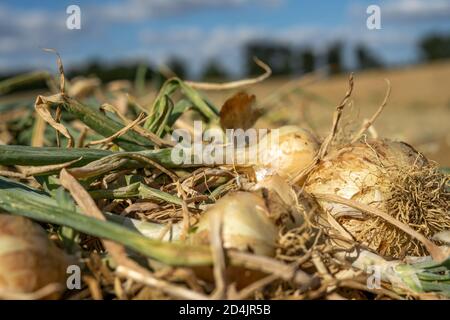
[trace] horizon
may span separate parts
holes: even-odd
[[[234,77],[241,76],[244,63],[243,48],[248,43],[259,39],[268,43],[283,43],[295,48],[311,47],[317,55],[322,54],[330,45],[339,41],[343,43],[343,64],[350,70],[355,68],[354,46],[363,44],[389,67],[420,62],[420,54],[417,49],[417,42],[426,35],[436,33],[450,35],[450,0],[354,1],[350,0],[325,2],[281,0],[227,0],[217,1],[195,0],[157,1],[126,0],[122,1],[110,0],[100,3],[91,1],[42,1],[38,3],[28,0],[17,2],[7,0],[0,5],[0,73],[39,69],[56,71],[55,56],[45,52],[41,48],[55,48],[60,54],[67,70],[96,60],[106,64],[141,61],[157,67],[172,58],[182,59],[188,67],[188,77],[197,77],[207,62],[215,59]],[[367,14],[365,9],[372,4],[378,5],[381,10],[381,30],[369,30],[366,25]],[[81,30],[70,30],[66,27],[67,7],[73,4],[79,5],[81,12]]]

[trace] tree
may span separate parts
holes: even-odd
[[[211,59],[211,60],[207,62],[203,70],[202,77],[202,79],[207,80],[211,80],[224,79],[228,78],[227,72],[226,71],[222,65],[216,60],[215,59]]]
[[[301,64],[301,69],[303,73],[309,73],[314,71],[315,69],[315,65],[316,61],[315,56],[312,50],[312,49],[307,48],[309,49],[304,49],[299,53]]]
[[[126,62],[110,64],[105,64],[101,63],[98,59],[92,59],[83,67],[71,68],[66,75],[70,78],[77,76],[89,76],[94,75],[99,78],[103,82],[108,82],[116,80],[127,80],[134,81],[135,79],[137,70],[139,66],[144,66],[145,64],[138,62]],[[153,74],[151,67],[147,65],[146,68],[149,70],[146,74],[146,79],[151,79]]]
[[[261,74],[261,68],[254,63],[253,57],[257,57],[266,63],[271,67],[273,75],[289,75],[293,73],[292,56],[292,51],[289,46],[275,43],[257,42],[252,42],[247,45],[245,51],[247,74],[250,76]]]
[[[184,79],[187,73],[186,70],[185,63],[181,58],[175,57],[173,57],[169,59],[169,60],[166,64],[169,69],[178,77],[182,79]]]
[[[372,54],[368,48],[361,44],[360,44],[358,45],[357,45],[355,50],[358,67],[358,69],[362,70],[367,69],[381,68],[384,64]]]
[[[419,43],[419,47],[423,56],[426,61],[431,61],[441,59],[450,58],[450,36],[440,35],[435,34],[433,35],[429,35],[423,38]]]
[[[333,44],[328,48],[326,55],[326,59],[327,63],[329,66],[330,74],[338,74],[342,72],[343,71],[342,64],[342,47],[341,43],[338,42]]]

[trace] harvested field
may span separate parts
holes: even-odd
[[[445,299],[450,297],[449,237],[450,219],[449,210],[450,94],[447,88],[450,75],[450,62],[391,71],[378,71],[323,79],[318,73],[299,80],[267,79],[271,69],[260,62],[265,76],[236,83],[220,84],[185,82],[177,78],[168,79],[160,89],[136,90],[148,85],[138,78],[135,84],[124,82],[102,84],[96,79],[66,79],[58,57],[60,74],[54,78],[45,73],[49,90],[8,96],[0,98],[0,248],[0,289],[0,298],[11,299],[389,299]],[[169,139],[183,130],[185,139],[195,141],[197,131],[194,119],[224,141],[211,144],[210,136],[177,150],[179,140]],[[272,129],[254,140],[241,134],[223,138],[228,129],[252,129]],[[81,270],[80,288],[68,288],[68,270]],[[23,80],[16,78],[0,83],[0,91],[5,93]],[[229,158],[219,156],[229,145],[232,151]],[[214,152],[204,153],[212,145]]]

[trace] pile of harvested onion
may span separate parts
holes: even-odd
[[[285,181],[301,172],[309,166],[313,165],[311,172],[300,184],[302,192],[312,195],[332,195],[374,208],[387,213],[403,224],[428,238],[441,231],[450,229],[450,219],[449,210],[450,196],[445,186],[449,178],[430,165],[427,159],[406,143],[383,140],[375,140],[354,143],[330,151],[325,159],[315,162],[320,145],[315,138],[305,130],[297,127],[282,127],[280,133],[281,147],[261,148],[263,157],[272,158],[273,162],[253,163],[259,187],[264,186],[269,181],[270,190],[284,189],[279,193],[286,207],[293,207],[293,202],[285,197],[294,191]],[[196,236],[201,238],[205,242],[208,225],[207,221],[211,215],[219,214],[224,216],[224,246],[266,255],[273,255],[279,229],[293,226],[286,220],[281,224],[269,218],[274,215],[270,208],[275,207],[273,198],[268,201],[261,195],[240,192],[227,195],[206,212],[203,220],[199,223]],[[318,198],[317,202],[326,218],[334,220],[339,226],[339,232],[350,241],[357,242],[383,256],[400,259],[406,255],[425,255],[429,253],[420,241],[384,219],[342,203]],[[415,190],[415,194],[401,194],[409,188]],[[296,227],[305,217],[301,217],[296,220]],[[270,134],[260,142],[261,145],[270,138]],[[412,180],[417,182],[411,186]]]

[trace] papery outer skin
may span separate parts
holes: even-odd
[[[416,166],[420,167],[426,164],[427,160],[406,143],[383,140],[373,140],[366,143],[357,143],[339,150],[332,151],[328,156],[330,160],[324,161],[318,165],[309,177],[304,188],[309,193],[338,195],[343,198],[352,200],[386,211],[386,201],[389,197],[389,169],[393,166]],[[330,212],[334,218],[347,217],[341,223],[353,236],[357,236],[352,231],[353,226],[362,225],[369,216],[352,207],[337,203],[320,200],[318,202],[324,210]],[[378,250],[378,243],[362,243],[375,250]]]
[[[285,126],[278,129],[278,145],[271,145],[272,134],[268,133],[259,143],[258,156],[258,162],[255,167],[255,173],[259,182],[267,176],[276,174],[283,178],[288,178],[293,177],[307,167],[312,162],[318,151],[320,146],[318,141],[314,135],[307,130],[296,126]]]
[[[270,219],[265,205],[263,199],[256,195],[249,192],[235,192],[222,198],[206,211],[197,226],[196,235],[194,235],[194,241],[201,242],[209,242],[209,220],[211,215],[222,214],[223,216],[222,222],[223,242],[224,247],[228,249],[232,248],[243,251],[251,251],[259,255],[273,256],[275,252],[276,241],[278,234],[278,229]]]
[[[305,210],[309,209],[309,203],[302,197],[297,197],[297,196],[291,185],[288,184],[286,180],[275,174],[267,176],[256,184],[251,190],[261,190],[266,189],[276,193],[283,204],[282,207],[277,210],[280,211],[289,211],[290,218],[284,221],[283,222],[283,227],[287,230],[298,227],[304,223],[304,213],[299,209],[303,208]],[[270,212],[273,217],[275,212]],[[284,214],[286,212],[280,212],[280,214]],[[270,210],[273,206],[269,205]],[[299,202],[301,202],[301,207],[299,203]]]
[[[356,144],[334,157],[332,152],[330,155],[331,160],[326,161],[321,163],[310,176],[306,184],[306,191],[311,193],[334,194],[342,197],[346,199],[351,199],[366,204],[375,206],[382,209],[388,192],[386,183],[388,173],[386,169],[394,164],[399,165],[414,165],[423,166],[427,161],[412,148],[402,142],[379,141],[371,141],[366,144],[360,143]],[[320,201],[324,208],[330,210],[332,214],[352,213],[361,215],[359,211],[344,205],[324,201]]]
[[[23,293],[31,293],[51,283],[59,283],[64,286],[66,278],[66,272],[68,260],[64,252],[55,246],[48,238],[44,230],[38,225],[27,219],[22,217],[0,214],[0,290]]]

